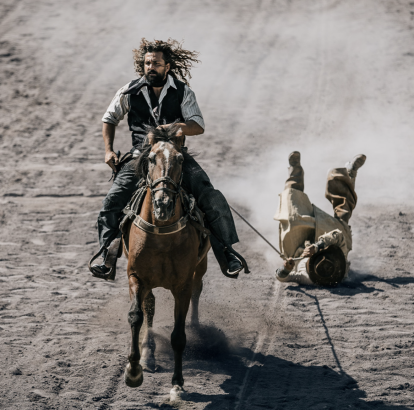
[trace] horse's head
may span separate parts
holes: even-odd
[[[148,141],[151,146],[151,150],[148,156],[148,170],[147,183],[150,189],[152,197],[155,218],[160,221],[168,221],[175,213],[176,201],[179,193],[182,177],[182,166],[184,159],[181,149],[184,140],[184,136],[180,127],[176,123],[169,126],[160,127],[151,130],[148,134]]]

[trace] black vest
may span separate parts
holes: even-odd
[[[140,79],[132,81],[129,85],[128,89],[124,94],[130,94],[130,110],[128,114],[128,122],[129,128],[132,133],[132,145],[136,148],[141,149],[147,132],[145,126],[155,126],[157,125],[151,113],[151,109],[148,104],[140,88],[137,95],[136,87],[131,89]],[[159,115],[159,124],[168,124],[178,120],[184,123],[184,119],[181,110],[181,104],[183,100],[185,88],[185,83],[174,78],[173,80],[177,88],[170,86],[162,101],[161,108]]]

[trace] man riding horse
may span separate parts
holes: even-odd
[[[194,93],[188,86],[187,76],[191,79],[190,70],[193,63],[197,62],[198,53],[184,50],[176,40],[150,42],[143,38],[139,50],[134,50],[134,63],[136,71],[141,77],[130,82],[118,90],[102,119],[103,123],[103,137],[105,145],[105,162],[111,167],[115,174],[114,182],[105,199],[98,218],[99,241],[103,257],[103,263],[92,265],[91,270],[94,276],[104,278],[111,268],[106,260],[111,242],[119,235],[119,224],[125,207],[138,187],[139,180],[136,175],[133,161],[119,163],[119,159],[113,148],[116,126],[128,113],[128,123],[132,136],[131,158],[139,156],[145,142],[148,126],[168,127],[173,123],[178,123],[185,136],[199,135],[204,133],[204,121]],[[231,246],[239,241],[232,215],[228,204],[222,193],[214,188],[205,172],[193,158],[188,156],[183,165],[183,175],[182,186],[194,196],[200,209],[204,212],[206,223],[211,233],[210,238],[214,252],[225,275],[236,278],[243,267],[242,258],[237,257]]]

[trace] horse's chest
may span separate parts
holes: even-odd
[[[198,237],[188,232],[183,232],[178,234],[166,235],[153,235],[151,234],[139,235],[134,245],[134,251],[128,256],[141,277],[145,277],[154,284],[160,282],[164,283],[155,285],[165,287],[165,283],[180,277],[192,275],[198,260]]]
[[[154,252],[165,254],[166,257],[174,257],[174,255],[179,254],[183,250],[188,250],[194,247],[194,241],[190,241],[187,235],[184,237],[181,235],[162,235],[158,236],[149,234],[140,241],[141,252],[142,254]]]

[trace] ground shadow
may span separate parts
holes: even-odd
[[[370,274],[366,274],[362,272],[354,271],[350,271],[349,279],[332,287],[323,287],[328,291],[333,294],[349,296],[353,296],[361,293],[366,294],[377,292],[383,293],[385,290],[370,285],[369,282],[378,282],[385,283],[395,288],[398,288],[405,285],[414,283],[414,277],[406,276],[403,277],[383,278]],[[306,289],[314,289],[319,287],[315,285],[296,285],[290,285],[286,287],[287,290],[298,291],[299,288]]]
[[[395,288],[398,288],[405,285],[414,283],[414,277],[410,276],[399,277],[383,278],[378,277],[374,275],[368,275],[363,278],[363,282],[376,281],[386,283]]]
[[[223,374],[229,376],[220,386],[224,393],[215,395],[205,394],[201,391],[188,393],[184,403],[165,403],[161,404],[149,403],[143,407],[150,408],[175,409],[186,408],[186,403],[205,403],[205,410],[243,410],[284,409],[288,410],[347,409],[410,410],[407,406],[390,405],[380,400],[366,402],[366,393],[359,388],[357,381],[345,373],[337,360],[339,372],[325,366],[305,366],[270,355],[256,354],[249,348],[234,348],[223,332],[213,327],[203,326],[201,330],[199,339],[196,338],[193,347],[187,355],[187,362],[184,367],[187,373],[196,368],[198,372],[204,369],[212,373]],[[333,347],[333,353],[336,358],[336,354]],[[195,353],[198,348],[200,353]]]

